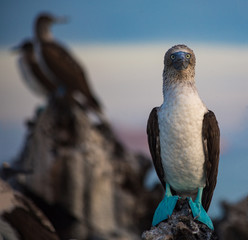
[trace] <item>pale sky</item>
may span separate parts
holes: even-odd
[[[103,103],[110,119],[116,124],[133,127],[144,128],[150,111],[154,106],[160,106],[162,102],[162,81],[163,59],[165,51],[172,46],[172,43],[166,43],[156,42],[152,44],[144,44],[78,45],[70,45],[74,55],[86,68],[94,89]],[[234,131],[245,124],[244,120],[247,115],[248,97],[247,91],[248,87],[248,83],[247,79],[248,73],[247,64],[248,48],[230,46],[195,44],[188,45],[195,51],[197,60],[196,71],[196,82],[200,95],[207,106],[216,113],[221,127],[224,131]],[[31,116],[35,106],[42,101],[31,93],[29,91],[23,83],[17,68],[17,57],[9,51],[2,49],[0,52],[0,75],[1,79],[0,86],[0,121],[7,123],[21,122],[25,117]]]

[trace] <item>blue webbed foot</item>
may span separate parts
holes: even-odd
[[[152,226],[154,226],[166,219],[170,216],[172,215],[174,209],[178,199],[178,196],[172,196],[168,197],[166,195],[162,201],[161,201],[156,210],[153,217]]]
[[[166,219],[170,216],[172,215],[174,209],[179,197],[177,196],[172,196],[169,185],[167,183],[166,185],[166,191],[165,195],[163,199],[159,204],[155,212],[153,217],[152,226],[154,226]]]
[[[210,218],[203,207],[201,203],[202,189],[200,188],[198,192],[197,198],[196,199],[194,203],[190,197],[189,200],[189,204],[192,211],[192,213],[195,219],[203,223],[209,227],[209,228],[213,230],[214,228],[213,224]]]

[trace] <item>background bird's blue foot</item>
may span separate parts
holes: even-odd
[[[36,115],[37,116],[38,116],[45,110],[45,106],[38,106],[35,111]]]
[[[166,185],[166,191],[165,195],[163,199],[159,204],[155,212],[153,217],[152,226],[154,226],[166,219],[170,216],[172,215],[174,209],[179,197],[177,196],[172,196],[169,185],[167,183]]]
[[[195,219],[203,223],[209,227],[209,228],[213,230],[214,228],[213,224],[210,218],[203,207],[201,203],[202,191],[201,187],[198,191],[198,194],[196,199],[194,203],[190,197],[189,200],[189,204],[192,211],[192,213]]]

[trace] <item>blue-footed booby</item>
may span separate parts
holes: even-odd
[[[48,97],[52,95],[56,90],[57,88],[56,84],[49,79],[43,72],[40,67],[38,63],[34,52],[34,48],[33,44],[31,40],[25,40],[19,45],[13,48],[13,50],[19,53],[19,57],[18,61],[19,67],[20,73],[21,71],[22,78],[31,91],[37,95],[44,97]]]
[[[169,49],[164,56],[163,85],[163,102],[161,106],[153,108],[150,114],[147,125],[147,130],[149,147],[155,168],[158,176],[165,190],[165,196],[155,211],[152,224],[154,226],[169,217],[172,213],[179,197],[187,197],[194,217],[205,224],[213,230],[213,224],[207,213],[216,184],[217,178],[219,158],[220,140],[220,133],[217,121],[214,113],[208,109],[199,97],[195,84],[195,65],[196,59],[192,50],[185,45],[176,45]]]
[[[39,15],[36,19],[34,28],[35,38],[35,52],[40,66],[45,74],[56,83],[68,94],[81,93],[81,96],[89,108],[93,109],[97,112],[101,113],[101,107],[99,102],[93,93],[92,89],[91,89],[87,80],[86,75],[83,69],[80,65],[71,55],[68,50],[61,45],[54,39],[51,31],[50,30],[51,25],[57,23],[62,23],[66,22],[66,17],[54,17],[53,15],[44,13]]]

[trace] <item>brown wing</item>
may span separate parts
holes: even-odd
[[[44,88],[45,88],[47,92],[51,94],[55,92],[57,87],[56,86],[52,81],[53,80],[48,79],[46,75],[42,72],[38,64],[38,63],[31,59],[28,59],[31,69],[33,72],[33,73],[40,82]]]
[[[158,119],[157,112],[157,108],[153,108],[153,109],[150,114],[147,125],[147,129],[148,141],[150,151],[153,161],[154,166],[158,176],[164,188],[165,188],[165,177],[161,159],[160,154],[160,145],[159,132]]]
[[[204,115],[202,132],[203,138],[203,142],[205,157],[206,179],[206,185],[203,191],[202,204],[205,210],[207,211],[210,205],[214,190],[216,185],[217,179],[219,159],[220,147],[220,133],[218,125],[218,123],[214,114],[212,111],[209,111]]]
[[[74,91],[76,90],[81,92],[90,104],[91,104],[93,108],[100,110],[100,105],[99,103],[93,94],[86,77],[85,73],[81,67],[76,61],[69,53],[68,51],[59,45],[53,42],[44,42],[41,47],[42,55],[46,64],[48,68],[53,74],[58,82],[66,86],[69,90]]]

